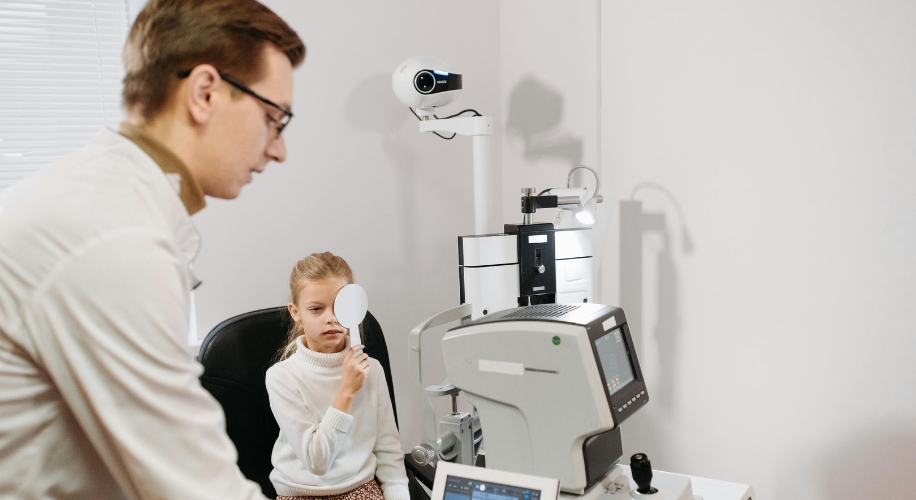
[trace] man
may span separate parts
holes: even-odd
[[[198,282],[188,266],[198,252],[199,237],[188,216],[205,207],[204,196],[232,198],[270,161],[283,162],[287,152],[280,132],[291,117],[292,69],[302,62],[306,49],[294,31],[273,12],[253,0],[151,0],[132,26],[125,51],[124,103],[129,116],[118,132],[103,130],[86,149],[65,158],[0,198],[0,498],[261,499],[260,489],[241,475],[220,407],[199,385],[200,366],[186,351],[190,291]]]

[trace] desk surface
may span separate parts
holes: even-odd
[[[703,500],[753,500],[754,494],[752,486],[737,483],[666,472],[666,474],[672,474],[689,478],[691,482],[694,497],[702,497]],[[636,485],[632,478],[630,467],[622,464],[620,465],[630,482],[631,489],[636,489]]]
[[[754,500],[755,494],[751,486],[742,484],[681,474],[664,472],[666,473],[689,478],[694,496],[696,500],[745,500]],[[434,481],[435,469],[431,466],[420,467],[413,462],[410,454],[405,454],[405,463],[410,471],[416,475],[430,490]],[[632,478],[630,467],[626,465],[620,464],[624,474],[629,480],[631,489],[635,490],[637,486]],[[483,466],[485,459],[482,454],[478,459],[478,466]]]

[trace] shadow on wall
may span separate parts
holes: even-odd
[[[391,164],[401,171],[400,173],[410,175],[416,166],[416,156],[409,146],[399,139],[397,132],[400,125],[407,119],[414,119],[406,107],[400,104],[395,97],[391,85],[391,76],[378,74],[369,77],[360,82],[348,99],[346,110],[347,122],[355,128],[377,134],[381,137],[381,147]]]
[[[510,93],[506,127],[509,134],[521,139],[523,146],[523,155],[526,160],[537,160],[547,158],[556,158],[564,160],[571,166],[581,164],[583,153],[583,141],[559,129],[562,117],[563,99],[560,93],[548,87],[531,76],[521,81]]]
[[[916,491],[916,426],[911,420],[910,421],[879,422],[853,435],[847,440],[822,454],[814,473],[819,491],[818,498],[826,500],[846,500],[896,498],[913,498]]]
[[[387,193],[387,197],[400,205],[396,207],[397,216],[393,220],[401,221],[393,230],[398,232],[399,237],[393,239],[392,244],[399,244],[400,248],[393,254],[398,257],[395,262],[378,263],[378,269],[388,269],[384,281],[390,283],[393,290],[403,291],[407,289],[407,263],[418,261],[417,251],[419,238],[417,217],[420,209],[416,193],[420,192],[417,154],[397,133],[404,121],[414,119],[407,108],[397,101],[392,89],[390,76],[376,73],[361,81],[350,95],[346,107],[347,122],[355,128],[379,136],[381,148],[388,161],[388,166],[395,176],[396,191]],[[359,144],[354,140],[354,148]],[[379,168],[384,168],[379,161]]]
[[[392,175],[394,188],[384,193],[379,193],[371,183],[356,183],[362,198],[353,202],[363,204],[367,214],[372,214],[380,208],[372,204],[381,201],[390,205],[394,213],[385,215],[391,221],[384,233],[392,237],[386,240],[387,251],[378,253],[370,268],[359,271],[359,275],[376,274],[373,281],[386,284],[391,293],[370,298],[373,310],[386,312],[378,315],[380,323],[397,314],[405,297],[411,297],[415,293],[411,265],[421,260],[418,251],[420,237],[418,216],[421,208],[416,193],[420,192],[418,158],[415,150],[398,134],[405,121],[415,120],[408,109],[397,101],[392,90],[390,75],[376,74],[364,78],[350,94],[345,109],[348,124],[354,128],[371,134],[373,138],[352,139],[351,147],[360,148],[359,141],[370,141],[377,136],[383,157],[376,161],[379,175]],[[394,380],[408,380],[406,363],[401,362],[403,345],[394,325],[382,323],[382,327],[388,339],[392,373]],[[405,391],[396,391],[402,427],[410,425],[409,394]]]
[[[629,199],[620,201],[620,298],[631,332],[644,374],[653,389],[650,395],[654,403],[643,412],[647,414],[643,424],[635,423],[628,426],[629,441],[638,444],[640,451],[651,453],[664,453],[660,446],[667,440],[662,430],[670,427],[664,423],[673,411],[677,392],[676,368],[680,360],[678,350],[681,325],[680,300],[680,286],[675,256],[678,250],[673,242],[668,213],[644,211],[642,202],[637,197],[640,192],[651,191],[662,194],[675,210],[674,223],[680,227],[681,252],[688,255],[694,250],[680,206],[669,190],[655,183],[646,182],[636,185]],[[656,278],[657,283],[645,283],[644,246],[645,237],[653,235],[661,235],[661,245],[655,263],[655,273],[647,273]],[[657,311],[645,311],[644,289],[657,292]],[[642,321],[647,314],[658,319],[651,334]]]

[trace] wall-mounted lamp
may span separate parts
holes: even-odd
[[[597,173],[590,167],[580,164],[569,171],[566,188],[548,188],[535,195],[535,188],[522,188],[521,210],[524,216],[523,225],[530,225],[533,221],[533,214],[540,208],[558,208],[556,217],[554,221],[555,226],[560,227],[564,218],[564,213],[573,212],[577,220],[582,224],[592,225],[596,222],[597,203],[603,202],[603,196],[598,193],[599,186]],[[578,168],[588,169],[596,176],[596,187],[591,197],[586,199],[587,191],[585,187],[575,188],[569,187],[572,174]]]

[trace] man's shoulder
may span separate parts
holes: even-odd
[[[87,224],[122,223],[138,215],[148,213],[153,191],[162,190],[167,181],[155,178],[156,170],[155,163],[127,139],[109,130],[104,130],[85,148],[70,154],[45,167],[0,194],[0,224],[15,217],[29,219],[37,223],[70,226]]]
[[[25,261],[45,257],[53,259],[69,253],[90,241],[128,230],[168,233],[168,227],[157,205],[157,199],[168,186],[164,178],[155,179],[155,164],[127,139],[106,129],[84,149],[65,157],[0,194],[0,246],[6,255],[16,254]]]

